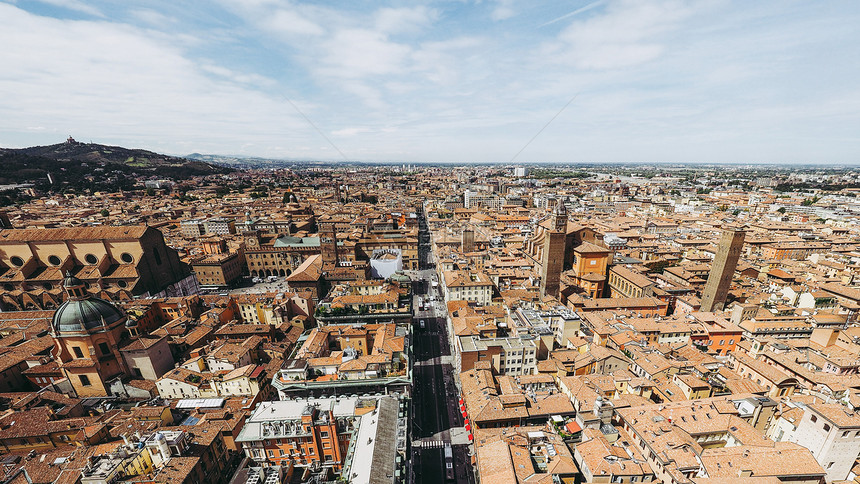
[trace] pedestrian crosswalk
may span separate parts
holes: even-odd
[[[413,447],[420,448],[441,448],[445,446],[446,442],[441,440],[428,440],[424,441],[413,441]]]

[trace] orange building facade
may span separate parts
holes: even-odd
[[[236,441],[243,449],[246,455],[261,465],[287,465],[291,463],[297,467],[330,467],[336,474],[342,470],[351,439],[358,426],[358,416],[361,412],[356,399],[343,398],[316,399],[312,402],[286,401],[262,402],[246,422]]]

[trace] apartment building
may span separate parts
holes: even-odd
[[[489,277],[483,272],[459,271],[446,271],[442,273],[443,289],[446,300],[450,301],[461,300],[465,300],[480,306],[485,306],[490,304],[492,300],[493,288],[493,284]]]
[[[803,415],[792,437],[791,441],[809,449],[813,454],[818,462],[827,472],[826,478],[828,482],[850,479],[852,470],[858,457],[860,457],[860,415],[843,405],[836,403],[820,403],[806,404],[803,410]]]
[[[475,368],[477,363],[483,361],[488,362],[498,374],[511,375],[529,375],[537,373],[537,356],[538,346],[535,339],[526,337],[494,338],[479,338],[475,336],[462,336],[457,339],[457,352],[460,356],[460,365],[461,371],[467,371]]]
[[[636,298],[650,296],[654,296],[654,290],[657,286],[655,281],[640,273],[623,266],[613,266],[609,272],[608,281],[610,292],[610,297]]]
[[[774,477],[784,482],[788,481],[807,484],[822,484],[826,473],[809,450],[795,443],[770,441],[738,414],[738,409],[729,402],[716,398],[617,409],[623,429],[630,437],[630,443],[639,447],[646,462],[654,472],[655,479],[666,484],[691,484],[698,478]]]
[[[815,242],[789,243],[782,243],[768,244],[761,247],[762,257],[773,260],[806,260],[810,255],[829,252],[831,248],[831,243]]]
[[[376,399],[361,399],[357,397],[341,397],[306,400],[274,401],[260,403],[248,418],[235,441],[241,444],[246,456],[261,465],[286,465],[292,461],[297,468],[318,467],[329,467],[337,473],[342,469],[350,442],[357,430],[362,416],[376,409]]]
[[[200,219],[188,219],[180,221],[180,232],[183,237],[189,239],[196,239],[206,233],[206,230],[204,220]]]
[[[242,276],[242,260],[236,252],[229,254],[214,254],[194,260],[192,263],[192,268],[197,277],[199,283],[204,286],[209,286],[226,287],[231,285]]]
[[[208,234],[227,235],[236,233],[235,219],[228,217],[214,217],[204,221],[205,231]]]

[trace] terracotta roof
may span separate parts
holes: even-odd
[[[79,240],[126,239],[138,239],[151,227],[145,226],[92,226],[90,227],[33,229],[8,229],[0,231],[0,243],[5,241],[24,242]]]

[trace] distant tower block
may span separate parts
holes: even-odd
[[[716,310],[722,310],[725,304],[729,288],[735,271],[745,238],[745,232],[738,230],[725,230],[719,243],[717,252],[706,284],[702,294],[701,303],[701,311],[709,312]]]
[[[468,227],[463,230],[462,237],[462,252],[464,253],[473,252],[475,247],[474,231],[472,227]]]
[[[566,239],[567,213],[563,202],[559,201],[555,208],[550,221],[550,229],[544,232],[544,244],[542,258],[542,270],[540,288],[541,297],[553,296],[558,298],[560,286],[560,277],[563,269]]]

